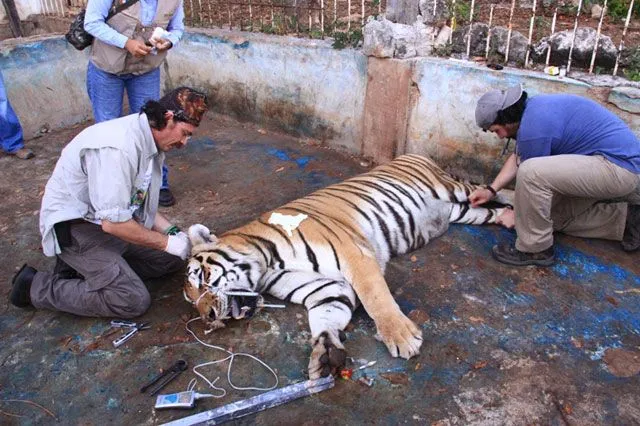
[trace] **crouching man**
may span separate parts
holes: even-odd
[[[148,101],[140,113],[96,124],[85,129],[65,147],[46,186],[40,213],[40,226],[44,254],[58,257],[54,272],[42,272],[26,265],[13,277],[10,301],[14,306],[62,311],[84,316],[131,318],[143,314],[150,306],[150,296],[142,280],[159,277],[180,270],[190,251],[189,239],[157,211],[165,152],[185,146],[208,108],[206,96],[190,88],[182,87],[172,91],[158,101]]]

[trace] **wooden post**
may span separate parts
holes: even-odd
[[[23,37],[22,28],[21,30],[20,19],[16,7],[14,0],[2,0],[3,5],[7,16],[9,20],[10,27],[13,37]]]

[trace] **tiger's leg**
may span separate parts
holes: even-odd
[[[352,318],[352,311],[349,306],[340,301],[322,302],[318,305],[308,307],[309,322],[312,336],[311,340],[312,350],[308,366],[309,378],[314,379],[330,375],[337,375],[344,366],[346,359],[346,351],[343,343],[346,338],[344,330]]]
[[[422,332],[410,319],[403,314],[393,297],[384,278],[382,271],[377,262],[372,257],[359,255],[358,268],[351,271],[350,275],[353,288],[367,312],[375,322],[377,329],[377,338],[384,343],[393,357],[400,357],[408,359],[418,354],[422,341]]]
[[[350,284],[342,280],[335,280],[313,272],[284,270],[266,273],[261,287],[274,296],[287,301],[304,305],[308,312],[312,350],[308,367],[309,375],[311,379],[337,374],[344,365],[346,358],[346,353],[344,345],[345,335],[343,331],[350,321],[357,302],[356,296]]]
[[[479,207],[473,208],[468,204],[464,203],[451,203],[452,206],[449,219],[449,223],[454,223],[476,225],[495,224],[498,216],[500,216],[508,207],[492,208]]]

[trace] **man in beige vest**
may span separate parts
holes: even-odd
[[[138,113],[146,101],[160,99],[160,66],[169,51],[180,39],[184,30],[183,20],[184,16],[182,0],[127,0],[131,5],[105,22],[107,16],[113,4],[113,0],[89,0],[85,16],[85,30],[95,37],[87,72],[87,91],[92,104],[95,121],[100,122],[120,117],[122,113],[123,96],[126,89],[130,113]],[[168,170],[163,164],[163,176],[160,197],[160,206],[169,206],[174,204],[175,200],[169,188],[167,176]]]
[[[161,169],[165,152],[185,146],[208,108],[206,95],[187,87],[182,87],[172,91],[158,101],[148,101],[139,113],[93,125],[82,131],[65,147],[45,188],[40,214],[43,253],[48,256],[56,256],[57,262],[54,271],[39,271],[25,264],[13,278],[10,302],[16,307],[56,310],[83,316],[129,318],[141,315],[150,307],[151,298],[143,280],[160,277],[181,270],[190,251],[190,239],[158,211],[158,199],[161,182]]]

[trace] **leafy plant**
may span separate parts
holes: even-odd
[[[358,29],[354,29],[347,32],[334,32],[333,35],[334,41],[332,45],[333,49],[342,49],[347,47],[351,47],[355,48],[362,41],[363,37],[362,31]]]
[[[626,19],[627,14],[630,3],[624,0],[612,0],[608,3],[607,10],[607,14],[613,18],[618,20],[622,20]],[[636,17],[640,16],[640,4],[636,2],[634,5],[632,12],[632,17]]]
[[[433,55],[440,57],[450,57],[452,52],[452,45],[451,43],[447,43],[440,46],[434,46],[432,52]]]
[[[630,53],[628,55],[628,64],[624,70],[624,74],[629,80],[636,81],[640,81],[640,47],[635,47],[630,49]]]

